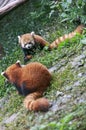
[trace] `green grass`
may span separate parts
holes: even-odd
[[[86,111],[86,108],[84,104],[82,105],[82,106],[78,106],[76,107],[79,109],[77,109],[73,112],[66,114],[68,115],[63,116],[63,118],[57,122],[58,121],[54,121],[47,124],[43,125],[40,126],[40,129],[38,128],[35,129],[44,130],[51,130],[49,129],[54,130],[77,130],[79,127],[79,130],[81,125],[83,130],[86,128],[85,120],[86,121],[85,117],[83,116],[85,113],[85,112],[82,108],[82,107],[83,106],[83,107]],[[80,116],[81,117],[83,121],[82,125],[80,121]],[[31,130],[35,130],[34,126]],[[78,121],[78,125],[77,123]]]

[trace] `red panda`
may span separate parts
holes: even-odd
[[[44,46],[49,46],[49,43],[40,36],[35,34],[36,33],[32,32],[30,33],[24,34],[20,36],[18,36],[18,41],[24,53],[24,61],[28,61],[26,60],[31,59],[33,54],[34,54],[34,50],[36,50],[36,48],[40,47],[40,49],[43,49]]]
[[[83,25],[78,26],[73,32],[72,32],[68,34],[66,34],[63,36],[58,38],[50,44],[50,43],[43,39],[41,36],[34,34],[34,33],[33,31],[30,35],[30,33],[24,34],[20,36],[18,36],[18,41],[21,46],[22,50],[23,48],[24,54],[24,60],[26,61],[32,58],[33,53],[34,55],[34,50],[40,46],[42,48],[46,46],[48,46],[50,51],[51,50],[54,48],[58,47],[59,44],[67,39],[70,39],[76,35],[76,33],[77,33],[81,34],[83,30]]]
[[[19,93],[20,94],[24,96],[26,96],[24,101],[24,105],[28,110],[39,111],[47,111],[50,105],[47,99],[42,97],[44,92],[50,84],[50,82],[52,78],[51,74],[50,73],[46,67],[40,63],[36,62],[30,63],[26,65],[22,66],[18,60],[16,63],[10,66],[3,72],[0,74],[2,75],[11,83],[15,86]]]

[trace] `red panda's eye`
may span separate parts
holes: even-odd
[[[32,44],[30,41],[29,44]]]

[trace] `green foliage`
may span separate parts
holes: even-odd
[[[86,109],[86,107],[83,103],[80,107],[80,105],[75,106],[75,110],[73,110],[73,112],[68,113],[62,117],[58,122],[56,117],[55,121],[45,122],[42,124],[38,126],[34,125],[36,126],[34,127],[35,126],[31,127],[31,130],[78,130],[76,129],[84,130],[86,127],[85,120],[86,122],[85,116],[83,116],[85,113],[84,109],[85,111]],[[80,119],[84,121],[82,122],[81,124]],[[81,125],[82,127],[83,128],[80,127]],[[57,115],[58,117],[58,114]]]
[[[66,0],[62,0],[60,4],[61,13],[61,17],[63,18],[61,22],[70,21],[70,22],[79,20],[82,22],[80,23],[86,24],[86,10],[85,12],[86,2],[84,0],[80,0],[76,1],[72,0],[68,1],[70,0],[64,1]]]
[[[86,28],[84,28],[84,30],[82,38],[80,41],[81,44],[85,44],[86,46]]]
[[[75,36],[71,39],[67,39],[60,44],[58,48],[59,49],[63,48],[64,46],[67,47],[71,45],[73,45],[77,43],[80,43],[81,40],[83,40],[83,36],[82,35],[77,33],[76,36]]]
[[[78,1],[72,0],[66,0],[56,1],[56,2],[53,0],[52,3],[51,1],[49,5],[50,9],[49,15],[50,19],[53,13],[53,16],[57,11],[60,19],[60,20],[62,23],[65,22],[71,23],[75,21],[76,22],[80,22],[84,24],[86,24],[86,1],[84,0],[76,0]]]
[[[51,122],[46,125],[40,127],[40,130],[51,130],[49,129],[54,130],[67,130],[65,128],[69,129],[67,128],[67,124],[68,124],[71,119],[72,121],[73,115],[71,112],[70,114],[69,114],[60,120],[60,122],[56,123],[58,122]]]
[[[5,90],[5,85],[4,87],[5,82],[4,84],[4,79],[0,74],[0,97],[3,96],[4,96]]]
[[[11,84],[7,82],[5,78],[3,78],[0,74],[0,97],[2,97],[8,94],[12,94],[10,93],[15,90],[15,87],[11,85]]]
[[[39,0],[36,2],[32,2],[32,6],[36,7],[37,8],[38,8],[35,12],[34,9],[32,13],[31,11],[31,14],[34,20],[37,19],[35,20],[39,19],[42,20],[43,16],[44,18],[46,14],[47,20],[46,18],[47,22],[49,19],[53,20],[51,19],[55,16],[59,18],[61,23],[68,22],[66,23],[70,23],[75,22],[79,24],[81,23],[86,24],[86,1],[84,0],[76,0],[78,1],[72,0],[63,0],[59,1],[49,0]],[[40,7],[42,8],[40,10],[39,6]]]
[[[3,109],[1,109],[1,113],[0,114],[6,115],[7,112],[9,112],[9,116],[12,115],[13,113],[17,113],[20,108],[20,105],[21,107],[24,107],[22,106],[22,100],[23,100],[23,97],[19,96],[16,92],[11,92],[9,95],[9,96],[5,95],[5,97],[6,99],[5,99],[5,102],[7,102],[7,103],[5,103],[5,105],[4,105],[4,112]],[[9,98],[11,99],[9,100]],[[7,98],[6,97],[7,97]],[[11,98],[10,97],[11,97]]]

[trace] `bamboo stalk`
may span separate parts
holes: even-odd
[[[2,7],[0,9],[0,15],[1,15],[8,12],[9,11],[13,9],[13,8],[26,1],[27,0],[16,0],[11,2],[10,2],[4,6]],[[6,0],[4,1],[6,4]],[[2,4],[4,5],[4,3]]]

